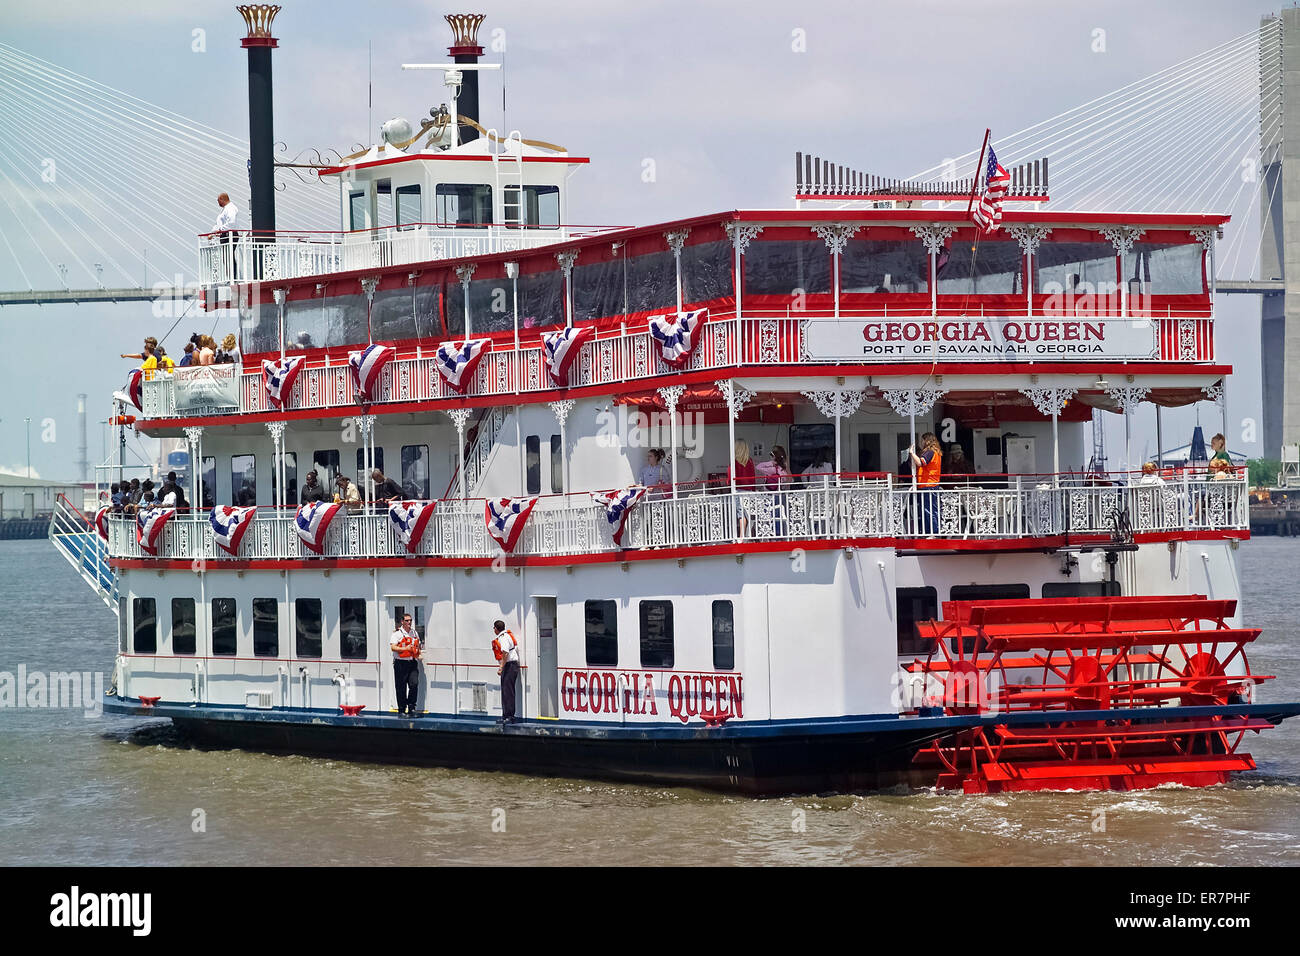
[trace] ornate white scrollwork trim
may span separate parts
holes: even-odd
[[[664,400],[666,409],[670,415],[674,415],[679,401],[687,388],[683,385],[672,385],[658,388],[657,391]]]
[[[1100,234],[1111,241],[1119,255],[1126,255],[1131,252],[1133,244],[1145,234],[1145,229],[1127,226],[1104,226],[1099,229]]]
[[[578,257],[578,250],[566,250],[555,253],[555,257],[566,279],[570,277],[573,265]]]
[[[547,403],[555,416],[560,427],[565,428],[569,415],[575,406],[575,400],[571,399],[567,399]]]
[[[803,391],[802,394],[815,405],[820,413],[829,418],[843,418],[851,416],[860,406],[865,396],[865,390],[837,389]]]
[[[1190,235],[1200,243],[1204,249],[1209,250],[1216,238],[1221,238],[1222,234],[1221,228],[1210,228],[1191,230]]]
[[[1019,390],[1029,399],[1039,413],[1048,416],[1059,415],[1071,398],[1077,393],[1078,389],[1073,387],[1063,387],[1031,386]]]
[[[363,438],[368,438],[373,431],[378,416],[371,414],[365,415],[357,416],[356,420]]]
[[[1142,386],[1129,385],[1110,387],[1106,392],[1120,407],[1122,412],[1127,414],[1138,406],[1150,392],[1150,388]]]
[[[1212,385],[1202,387],[1202,391],[1208,400],[1212,401],[1221,408],[1223,406],[1225,394],[1224,382],[1220,380]]]
[[[847,224],[820,224],[810,228],[814,233],[825,242],[832,254],[837,255],[841,254],[846,246],[847,242],[861,227]]]
[[[477,263],[468,263],[468,264],[457,266],[455,270],[459,280],[463,286],[467,287],[476,268]]]
[[[732,221],[727,221],[724,225],[724,230],[738,252],[743,256],[747,247],[763,230],[762,226]]]
[[[1041,241],[1052,232],[1052,228],[1035,225],[1016,225],[1009,228],[1010,235],[1017,240],[1022,251],[1027,254],[1032,255],[1036,254]]]
[[[740,385],[731,379],[716,381],[716,386],[723,399],[727,404],[733,419],[738,417],[741,412],[754,397],[754,393]]]
[[[910,231],[925,244],[927,251],[931,254],[937,254],[943,247],[944,242],[956,232],[957,227],[952,225],[932,224],[911,225]]]
[[[669,231],[664,233],[665,239],[670,249],[675,256],[679,256],[691,229],[686,229]]]
[[[472,409],[466,408],[451,408],[443,410],[450,417],[459,434],[463,437],[468,419],[472,414]]]
[[[270,421],[265,423],[268,432],[277,448],[281,444],[286,428],[286,422],[282,421]]]
[[[201,441],[204,430],[203,426],[185,426],[184,431],[187,443],[192,446],[197,446]]]
[[[882,389],[882,394],[896,414],[904,416],[922,415],[928,413],[941,398],[947,394],[948,389],[928,385],[921,388]]]
[[[360,284],[364,293],[368,299],[372,299],[379,283],[379,277],[365,277],[360,280]]]

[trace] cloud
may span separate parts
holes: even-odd
[[[28,470],[25,464],[12,466],[0,465],[0,475],[10,476],[24,478],[28,477]],[[41,477],[37,469],[33,468],[30,471],[30,478],[34,481],[40,480]]]

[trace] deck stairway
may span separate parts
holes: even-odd
[[[116,573],[109,563],[106,543],[83,513],[64,496],[59,494],[50,522],[48,536],[54,546],[114,613],[118,612],[118,585]]]

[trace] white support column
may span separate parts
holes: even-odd
[[[678,403],[685,390],[685,386],[681,385],[659,387],[658,391],[663,399],[670,419],[671,450],[672,498],[678,498],[678,472],[677,449],[678,438],[677,419],[677,409]]]
[[[378,277],[367,277],[361,279],[360,283],[367,300],[367,323],[368,343],[373,344],[372,316],[373,300],[376,289],[379,281]]]
[[[266,428],[273,441],[273,470],[275,477],[275,485],[276,493],[272,504],[278,509],[283,508],[286,499],[284,484],[285,475],[283,445],[286,423],[282,421],[271,421],[266,423]]]
[[[763,227],[729,220],[724,225],[725,232],[733,244],[734,258],[733,284],[736,304],[735,312],[738,324],[743,317],[742,301],[743,279],[743,267],[742,258],[748,245],[763,231]]]
[[[191,508],[197,510],[203,508],[202,489],[202,450],[201,445],[202,435],[204,430],[202,426],[185,426],[184,431],[189,449],[190,458],[191,486]]]
[[[681,269],[681,253],[686,239],[689,234],[690,229],[682,229],[664,233],[665,239],[674,256],[675,265],[677,300],[677,310],[679,314],[684,311],[682,278]]]
[[[573,323],[572,268],[578,256],[578,250],[574,249],[555,253],[555,257],[560,266],[563,275],[565,290],[565,321],[566,327],[572,327]]]
[[[908,415],[910,423],[911,445],[915,448],[916,438],[915,418],[919,414],[928,414],[937,402],[947,393],[948,389],[932,385],[927,385],[917,388],[882,389],[882,394],[897,415]],[[914,463],[911,467],[913,487],[915,487],[917,478]]]
[[[1132,385],[1123,385],[1107,389],[1107,394],[1119,405],[1124,416],[1125,432],[1125,473],[1132,472],[1131,447],[1131,421],[1130,414],[1146,397],[1151,390],[1147,387]]]
[[[467,499],[464,444],[466,425],[473,410],[466,408],[451,408],[444,411],[450,417],[457,431],[458,472],[459,496],[462,502]]]
[[[821,224],[811,227],[812,231],[825,242],[832,255],[833,308],[834,317],[838,319],[840,314],[840,256],[850,238],[857,232],[860,227],[846,224]]]
[[[1059,449],[1059,415],[1077,392],[1078,388],[1061,386],[1040,386],[1036,384],[1020,390],[1041,414],[1050,416],[1052,423],[1053,445],[1053,486],[1059,485],[1060,466]]]
[[[833,419],[835,431],[835,472],[837,485],[842,471],[842,454],[841,421],[855,413],[865,397],[865,391],[861,389],[848,389],[841,387],[836,389],[807,391],[802,392],[805,398],[812,402],[824,416]]]
[[[575,405],[575,400],[567,399],[548,403],[550,408],[556,419],[560,428],[561,443],[563,491],[566,497],[571,492],[569,461],[567,442],[567,419]]]
[[[286,352],[285,313],[285,304],[287,289],[283,288],[274,288],[273,297],[278,309],[278,331],[280,359],[284,360]]]
[[[943,248],[944,244],[956,231],[957,227],[953,225],[928,224],[911,226],[909,230],[923,242],[929,254],[929,274],[928,283],[930,290],[932,316],[937,315],[937,279],[935,266],[937,253]]]
[[[520,340],[519,323],[518,288],[519,262],[505,262],[506,273],[512,284],[512,300],[514,323],[514,338],[515,360],[519,363]],[[516,372],[516,392],[521,388],[523,367],[517,367]]]
[[[1123,257],[1131,252],[1133,244],[1143,236],[1145,231],[1140,228],[1125,226],[1109,226],[1098,229],[1100,234],[1111,241],[1116,251],[1120,280],[1120,291],[1121,315],[1127,317],[1129,313],[1128,296],[1128,282],[1123,272]]]
[[[728,469],[730,477],[730,490],[733,496],[736,492],[735,471],[735,447],[736,441],[735,422],[739,414],[753,397],[753,393],[738,384],[732,379],[717,381],[716,386],[728,407],[728,455],[731,463]]]
[[[1017,240],[1026,258],[1025,265],[1026,316],[1033,316],[1034,275],[1033,268],[1034,259],[1041,242],[1052,230],[1048,227],[1033,225],[1015,225],[1008,230],[1009,234]]]
[[[376,415],[359,415],[358,424],[362,436],[363,448],[363,487],[367,505],[373,504],[373,482],[370,474],[374,467],[373,444],[374,428],[376,421]]]
[[[467,341],[472,335],[472,325],[470,309],[470,295],[469,288],[472,276],[476,268],[476,262],[456,267],[456,273],[462,287],[462,294],[464,309],[465,337]]]

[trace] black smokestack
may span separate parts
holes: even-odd
[[[276,228],[275,205],[272,60],[272,50],[278,46],[278,40],[270,34],[273,20],[281,8],[275,4],[240,5],[236,8],[246,22],[248,34],[240,43],[248,52],[248,79],[250,160],[249,165],[251,229],[256,233],[272,233]]]
[[[482,14],[452,14],[444,16],[453,30],[453,43],[449,48],[449,53],[457,64],[476,64],[485,51],[477,42],[477,32],[486,16]],[[479,109],[479,70],[463,70],[463,83],[457,100],[456,109],[458,117],[471,118],[482,125]],[[480,133],[472,127],[461,127],[460,142],[469,142],[478,138]]]

